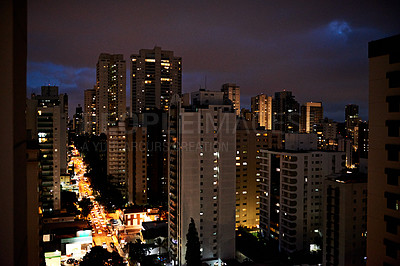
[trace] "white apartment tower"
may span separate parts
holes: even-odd
[[[107,126],[116,126],[119,121],[124,121],[126,116],[126,64],[122,54],[116,54],[114,55],[102,53],[99,57],[96,67],[96,134],[107,133]]]
[[[61,191],[60,176],[67,172],[67,129],[68,113],[67,94],[58,94],[58,86],[42,86],[41,91],[41,95],[33,95],[32,98],[27,100],[27,110],[26,114],[27,128],[30,132],[33,139],[37,139],[39,144],[40,154],[41,173],[40,192],[40,200],[43,212],[49,212],[61,209]]]
[[[317,146],[317,140],[316,136],[312,139],[305,135],[302,146],[303,145],[304,150],[287,150],[281,151],[261,150],[261,163],[260,228],[264,237],[279,240],[279,247],[280,251],[289,254],[298,251],[311,251],[320,249],[319,242],[322,236],[322,201],[323,181],[327,175],[340,172],[344,167],[344,153],[340,152],[327,152],[316,150]],[[294,146],[287,143],[293,140],[297,141],[302,138],[302,134],[295,134],[299,137],[289,138],[287,133],[285,138],[287,146]],[[305,142],[309,143],[308,150],[305,149]]]
[[[169,249],[174,259],[181,265],[185,265],[186,243],[186,236],[191,218],[194,219],[199,235],[203,261],[211,265],[224,259],[230,259],[235,257],[235,168],[236,142],[235,137],[236,123],[236,116],[231,103],[224,105],[223,92],[200,90],[191,94],[191,105],[187,102],[188,97],[173,96],[169,113],[169,212]]]

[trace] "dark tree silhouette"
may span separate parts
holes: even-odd
[[[78,202],[79,206],[82,210],[81,212],[84,217],[86,217],[88,216],[90,212],[93,207],[93,205],[90,200],[89,198],[83,198],[82,200]]]
[[[144,244],[139,240],[135,241],[137,242],[129,242],[128,244],[128,248],[129,258],[131,265],[136,265],[139,263],[142,265],[152,265],[150,257],[148,257],[148,254],[150,250],[150,246],[146,244]]]
[[[187,241],[186,246],[187,248],[185,257],[187,265],[190,266],[200,266],[201,264],[201,260],[200,243],[197,230],[195,226],[195,222],[194,221],[192,217],[190,222],[188,232],[186,236],[187,237]]]
[[[79,213],[75,205],[76,202],[78,202],[78,200],[75,192],[65,191],[61,191],[61,207],[66,209],[68,214],[75,214]]]
[[[94,246],[89,253],[86,254],[83,258],[81,263],[79,264],[82,266],[90,266],[107,265],[111,265],[116,266],[123,265],[123,260],[116,251],[111,253],[104,249],[100,246]]]

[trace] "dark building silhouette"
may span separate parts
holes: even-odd
[[[358,142],[357,140],[358,146],[358,150],[359,158],[368,158],[369,142],[369,123],[367,122],[359,122],[358,127]]]
[[[275,97],[273,101],[273,126],[274,130],[278,130],[287,133],[294,133],[299,132],[300,126],[300,106],[293,95],[291,91],[284,91],[280,92],[276,92]]]
[[[359,121],[359,106],[354,104],[350,104],[345,106],[345,116],[346,132],[347,136],[353,140],[354,140],[355,131],[355,127],[356,127]]]
[[[83,123],[83,110],[81,106],[79,104],[77,108],[76,106],[76,111],[74,115],[73,116],[73,129],[75,132],[75,134],[81,134],[83,131],[84,124]]]
[[[399,132],[400,116],[400,34],[387,38],[370,42],[368,46],[369,68],[369,142],[368,165],[368,194],[367,229],[368,233],[367,244],[367,265],[400,265],[400,188],[399,184],[400,168],[400,136]]]
[[[169,109],[170,99],[172,95],[176,94],[180,95],[182,90],[182,58],[175,56],[173,51],[162,50],[160,46],[153,49],[141,49],[138,54],[132,54],[130,58],[131,60],[131,114],[134,120],[138,121],[138,125],[147,127],[146,149],[147,147],[147,199],[149,204],[156,205],[165,205],[167,200],[167,182],[168,172],[167,149],[165,145],[167,142],[167,113]]]
[[[1,3],[0,13],[2,18],[0,32],[2,37],[1,48],[2,63],[0,67],[1,72],[0,79],[2,84],[0,102],[2,133],[1,141],[2,153],[0,164],[2,170],[0,182],[0,199],[2,203],[2,212],[3,218],[1,223],[0,234],[2,238],[2,244],[0,249],[1,265],[29,265],[30,260],[28,246],[28,227],[27,218],[28,212],[27,199],[28,187],[27,189],[26,135],[25,109],[26,89],[27,36],[27,5],[26,1],[15,0],[15,1],[6,0]]]

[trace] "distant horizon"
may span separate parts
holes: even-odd
[[[71,98],[69,93],[62,90],[62,87],[56,84],[47,83],[42,85],[41,85],[34,88],[29,91],[27,89],[27,98],[31,98],[30,97],[32,93],[38,94],[42,93],[40,92],[41,86],[58,86],[59,90],[59,93],[67,93],[68,97],[68,113],[71,120],[75,113],[76,107],[80,104],[82,108],[84,105],[83,101],[84,99],[84,90],[92,88],[82,89],[82,96],[80,100],[74,99],[72,102],[73,105],[71,107]],[[344,104],[342,108],[334,113],[325,111],[325,105],[322,101],[322,105],[324,109],[324,118],[332,119],[336,122],[345,122],[344,115],[345,117],[345,106],[349,104],[358,104],[354,102],[349,102]],[[241,109],[244,108],[251,110],[251,97],[261,94],[265,94],[274,97],[275,92],[283,91],[284,89],[275,91],[271,93],[265,93],[261,92],[258,94],[256,94],[249,97],[244,101],[241,95]],[[362,110],[360,106],[359,115],[360,119],[364,121],[368,121],[368,110]],[[127,89],[126,98],[127,96],[126,106],[127,110],[130,106],[130,88],[128,81],[129,74],[127,76]],[[297,99],[296,95],[294,95],[300,106],[307,102],[320,102],[318,101],[311,101],[299,102]],[[200,89],[200,86],[198,89],[194,89],[191,91],[183,91],[182,94],[191,92],[196,91]],[[207,88],[207,90],[220,91],[220,89],[215,89]],[[225,82],[228,83],[235,83],[233,82]],[[286,89],[288,91],[292,90]],[[241,86],[237,84],[235,85]],[[181,74],[184,75],[184,73]],[[242,95],[242,89],[241,92]],[[338,117],[341,116],[341,118]],[[364,118],[367,117],[367,119]]]

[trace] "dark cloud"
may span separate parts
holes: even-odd
[[[47,62],[34,62],[28,61],[27,70],[28,73],[27,78],[27,95],[29,98],[31,93],[40,94],[41,90],[39,89],[44,85],[55,85],[59,87],[60,93],[67,93],[69,97],[69,111],[71,118],[75,111],[75,107],[79,104],[83,105],[83,96],[84,98],[83,90],[94,87],[93,77],[95,77],[95,68],[86,68],[88,67],[78,68],[55,64]]]
[[[71,95],[73,105],[83,101],[83,89],[92,87],[95,81],[94,67],[100,52],[123,53],[125,58],[143,48],[151,48],[156,45],[174,52],[183,58],[183,91],[193,91],[204,85],[207,76],[207,88],[218,90],[223,82],[235,82],[242,87],[243,106],[248,106],[250,97],[258,93],[272,94],[284,88],[292,90],[299,101],[323,101],[327,115],[343,121],[344,103],[359,103],[363,117],[367,116],[368,61],[367,56],[367,45],[369,41],[400,33],[398,16],[400,12],[399,1],[373,1],[363,2],[339,1],[227,1],[59,1],[38,0],[29,2],[28,11],[28,87],[37,87],[46,83],[57,83]]]

